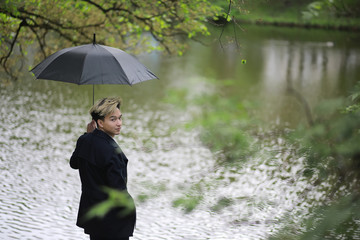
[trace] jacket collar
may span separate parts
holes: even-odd
[[[96,128],[93,132],[93,134],[105,139],[115,148],[117,154],[123,153],[122,152],[122,150],[115,140],[116,139],[114,139],[106,133],[103,131]]]
[[[108,140],[110,140],[114,141],[114,139],[106,133],[104,131],[100,130],[97,128],[93,131],[93,134],[99,136]]]

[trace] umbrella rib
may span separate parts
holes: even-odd
[[[104,72],[103,67],[103,65],[101,61],[99,61],[100,73],[101,73],[100,77],[101,75],[101,83],[104,84],[103,75],[102,73]],[[100,45],[99,45],[95,43],[95,44],[92,45],[95,47],[95,51],[100,53],[99,49],[96,47],[100,47]]]
[[[122,70],[124,72],[125,80],[128,84],[128,85],[132,86],[132,84],[129,79],[124,70],[120,64],[117,60],[115,56],[109,51],[104,47],[103,47],[100,45],[103,49],[107,51],[112,57],[113,58],[114,58],[116,63]]]
[[[86,62],[86,58],[88,57],[88,54],[86,54],[82,63],[81,70],[81,72],[80,77],[77,84],[80,85],[81,85],[82,80],[84,71],[84,67]]]

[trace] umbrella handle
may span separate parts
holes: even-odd
[[[93,85],[93,106],[94,104],[94,83]]]

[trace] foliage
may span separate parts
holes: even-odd
[[[134,202],[130,198],[129,194],[115,189],[108,188],[104,188],[104,192],[108,194],[108,198],[104,201],[99,203],[90,209],[85,216],[87,219],[91,219],[96,217],[101,218],[103,217],[110,211],[114,208],[119,208],[123,210],[119,213],[124,216],[134,211],[135,207]]]
[[[214,93],[195,93],[196,96],[189,96],[192,95],[187,89],[175,89],[168,91],[164,101],[182,109],[198,109],[194,111],[191,111],[193,119],[185,125],[189,129],[199,128],[200,132],[199,137],[203,144],[207,146],[210,150],[218,155],[218,164],[224,164],[235,165],[244,161],[255,151],[252,137],[250,131],[252,126],[250,118],[248,112],[247,102],[241,102],[237,97],[229,97],[217,91]],[[210,89],[219,86],[218,82],[206,78],[207,83],[203,82],[204,85],[208,84],[206,88]],[[222,81],[220,84],[225,84]]]
[[[354,113],[359,111],[360,109],[360,83],[359,81],[355,87],[355,91],[354,89],[353,93],[349,96],[349,100],[354,104],[352,104],[346,107],[345,112],[346,113]]]
[[[224,20],[228,22],[232,21],[233,20],[234,22],[234,18],[236,18],[240,15],[244,14],[248,14],[248,10],[243,7],[245,6],[247,1],[241,0],[226,0],[228,1],[220,0],[215,0],[214,3],[215,4],[220,7],[222,8],[224,14],[218,16],[217,20],[221,20],[218,18],[224,17],[223,21]]]
[[[218,152],[225,157],[224,158],[222,163],[229,163],[231,164],[240,162],[245,160],[253,151],[251,143],[252,139],[248,132],[249,124],[250,120],[246,108],[244,104],[236,99],[232,99],[225,96],[217,95],[205,95],[198,98],[196,102],[202,109],[201,113],[197,116],[196,123],[202,128],[200,136],[203,143],[209,147],[214,152]]]
[[[322,8],[323,6],[323,2],[318,1],[310,3],[307,7],[307,11],[303,11],[302,13],[303,15],[303,19],[308,20],[309,20],[314,17],[318,17],[319,16],[319,12]]]
[[[281,239],[303,240],[342,239],[356,239],[360,233],[359,220],[360,222],[360,214],[358,210],[360,206],[360,200],[352,195],[348,195],[340,198],[340,199],[329,204],[316,207],[311,211],[311,215],[300,224],[304,226],[304,229],[299,229],[299,224],[295,225],[292,221],[268,239],[272,240],[283,240]]]
[[[360,177],[360,151],[358,144],[360,141],[360,121],[359,100],[358,96],[360,91],[360,86],[358,83],[356,91],[352,94],[346,107],[344,107],[345,102],[341,100],[333,101],[328,101],[320,105],[318,112],[319,115],[314,125],[309,129],[299,128],[296,136],[301,144],[300,152],[306,155],[307,161],[307,169],[306,173],[311,176],[317,172],[319,180],[323,181],[332,179],[331,185],[334,186],[334,191],[340,186],[345,186],[354,193],[360,194],[360,186],[356,183]]]
[[[227,207],[233,204],[234,201],[232,199],[224,197],[223,197],[218,200],[218,201],[215,205],[211,207],[211,210],[214,212],[218,212]]]
[[[157,197],[160,193],[160,192],[164,192],[166,190],[166,186],[164,183],[158,184],[154,184],[147,182],[143,182],[145,183],[142,183],[147,191],[144,191],[137,196],[136,195],[136,199],[140,202],[145,202],[151,198],[153,198]]]
[[[318,1],[314,1],[307,5],[306,11],[302,11],[304,20],[310,20],[317,17],[352,17],[356,18],[360,17],[360,2],[357,0],[322,0]]]
[[[158,1],[144,0],[61,0],[33,0],[29,1],[11,0],[5,0],[0,3],[0,23],[2,27],[0,31],[0,63],[7,73],[15,77],[18,69],[14,67],[18,55],[22,56],[26,55],[29,46],[35,42],[40,47],[35,59],[43,58],[61,48],[77,45],[92,43],[93,33],[97,33],[97,42],[121,48],[130,52],[135,53],[146,50],[150,51],[155,50],[165,51],[181,55],[186,47],[182,39],[187,38],[194,38],[198,35],[210,35],[205,23],[208,17],[215,17],[222,12],[220,8],[206,0],[181,0],[177,1],[167,0]]]
[[[185,213],[189,213],[193,211],[200,203],[203,199],[203,194],[202,194],[204,190],[202,184],[203,186],[203,184],[202,180],[192,186],[188,193],[181,197],[176,198],[178,199],[173,200],[173,207],[177,207],[183,209]]]
[[[184,213],[189,213],[193,211],[200,202],[201,201],[203,197],[199,195],[187,195],[183,197],[181,197],[173,201],[173,206],[176,207],[181,207],[186,212]]]
[[[335,202],[327,206],[322,206],[318,208],[314,211],[313,216],[307,219],[306,223],[308,231],[301,235],[299,239],[305,240],[310,239],[318,240],[327,239],[355,239],[355,236],[358,236],[360,230],[357,221],[360,221],[360,213],[358,210],[360,206],[360,199],[355,199],[351,196],[346,196]]]
[[[257,20],[258,23],[266,19],[271,18],[277,18],[285,15],[288,19],[293,17],[297,18],[298,12],[303,6],[308,4],[312,0],[299,0],[295,1],[281,0],[238,0],[234,1],[238,11],[233,11],[233,13],[237,19],[250,19],[254,16]]]
[[[311,213],[303,223],[305,230],[302,234],[293,235],[294,229],[288,232],[292,239],[353,239],[360,234],[360,225],[359,227],[360,215],[358,212],[360,201],[360,151],[359,147],[360,137],[360,81],[354,91],[347,100],[340,99],[323,102],[316,111],[318,115],[314,125],[308,129],[300,127],[293,136],[299,145],[299,153],[306,157],[306,168],[304,173],[312,179],[315,179],[314,184],[319,186],[325,198],[312,203],[313,209],[309,211]],[[283,230],[273,236],[271,239],[281,239],[285,236],[284,231],[290,226],[286,226]]]
[[[352,31],[358,31],[360,27],[360,16],[359,1],[357,0],[338,0],[334,1],[336,8],[334,6],[330,7],[323,4],[324,0],[315,1],[311,0],[299,0],[295,1],[283,0],[239,0],[235,1],[241,10],[237,11],[232,10],[231,14],[239,27],[243,23],[252,23],[257,24],[291,27],[319,28]]]

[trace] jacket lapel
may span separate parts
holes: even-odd
[[[112,137],[111,137],[106,133],[98,129],[95,129],[94,132],[94,134],[99,135],[99,136],[104,138],[114,147],[115,151],[115,152],[118,156],[120,160],[124,161],[124,162],[127,166],[128,160],[120,147]]]

